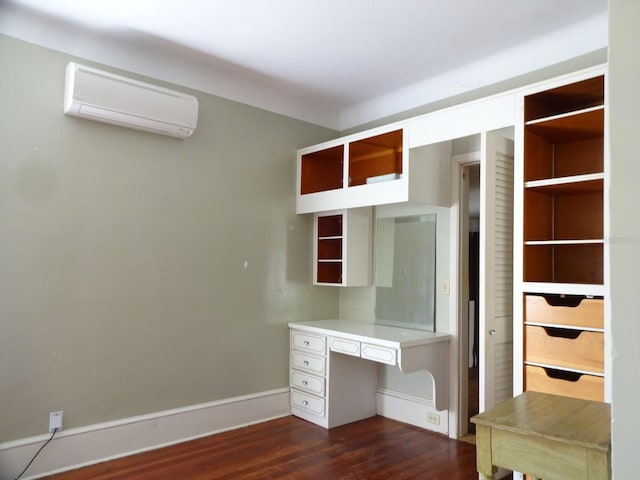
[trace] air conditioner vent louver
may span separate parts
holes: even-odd
[[[197,99],[190,95],[149,84],[71,62],[66,66],[66,75],[64,105],[65,114],[129,128],[180,138],[187,138],[192,134],[197,124],[198,108]]]

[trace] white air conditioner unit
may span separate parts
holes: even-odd
[[[117,75],[90,67],[71,62],[66,66],[66,77],[64,101],[64,113],[70,115],[121,126],[179,138],[186,138],[192,135],[197,123],[198,100],[193,96]]]

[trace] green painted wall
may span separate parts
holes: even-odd
[[[311,286],[311,216],[295,215],[295,149],[335,137],[337,132],[199,92],[192,92],[200,102],[199,126],[192,137],[184,141],[65,116],[62,112],[64,68],[69,60],[86,61],[0,35],[0,50],[2,106],[0,110],[0,412],[0,442],[46,433],[49,411],[64,410],[65,429],[288,386],[288,322],[338,316],[337,290]]]

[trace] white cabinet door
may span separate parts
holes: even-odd
[[[481,167],[480,272],[480,312],[479,317],[480,391],[479,407],[482,412],[505,399],[512,397],[513,353],[513,195],[514,188],[513,163],[513,142],[490,132],[483,132],[481,136]]]

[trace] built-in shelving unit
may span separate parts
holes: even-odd
[[[604,239],[603,194],[605,177],[604,160],[604,76],[600,75],[524,96],[523,157],[523,238],[522,253],[523,357],[522,384],[524,389],[599,400],[604,400]]]

